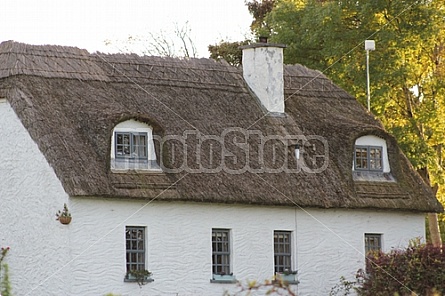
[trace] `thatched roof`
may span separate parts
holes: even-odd
[[[54,169],[66,192],[71,196],[92,196],[158,200],[319,207],[394,209],[430,212],[443,210],[429,188],[412,168],[392,137],[385,132],[380,124],[352,97],[320,73],[299,65],[285,66],[286,116],[267,116],[244,82],[241,69],[208,59],[179,59],[118,54],[108,55],[88,52],[77,48],[56,46],[33,46],[9,41],[0,44],[0,97],[6,97],[43,154]],[[188,139],[187,170],[166,171],[157,173],[128,172],[119,174],[110,170],[111,133],[115,125],[127,119],[135,119],[151,124],[157,137],[178,136],[191,131],[192,136]],[[387,140],[392,176],[397,182],[354,181],[352,173],[353,149],[356,137],[372,133]],[[274,168],[273,162],[287,159],[289,168],[297,169],[292,147],[299,141],[302,145],[302,158],[308,167],[300,172],[270,172],[264,168]],[[183,155],[183,150],[169,142],[161,148],[157,145],[157,156],[171,169],[177,168],[182,164],[175,161]],[[260,157],[258,132],[265,136],[290,136],[294,139],[276,149],[264,149],[264,157]],[[208,141],[197,147],[197,134],[221,136],[227,129],[231,129],[227,148],[233,153],[224,158],[217,142]],[[244,145],[233,145],[236,128],[239,136],[248,131],[256,131]],[[226,159],[223,170],[197,173],[200,164],[209,169],[219,166],[213,160]],[[313,134],[327,141],[328,154],[324,155],[323,142],[313,138]],[[248,161],[242,150],[250,146]],[[315,159],[315,153],[325,156]],[[258,160],[265,159],[266,165]],[[321,167],[320,172],[312,173]]]

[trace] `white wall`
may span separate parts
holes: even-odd
[[[236,278],[244,282],[248,280],[263,280],[273,275],[273,230],[292,230],[294,239],[294,269],[298,269],[301,283],[298,287],[298,295],[327,295],[331,287],[338,283],[341,275],[352,280],[356,270],[364,265],[364,233],[382,233],[384,250],[406,245],[409,239],[424,235],[424,219],[423,214],[367,211],[303,209],[269,207],[132,201],[78,198],[68,198],[48,165],[7,103],[0,103],[0,150],[3,156],[0,171],[0,246],[11,246],[11,251],[7,258],[9,264],[14,295],[69,295],[96,296],[112,292],[121,295],[222,295],[224,291],[236,288],[234,284],[211,284],[211,228],[228,228],[232,230],[233,260],[233,271]],[[154,281],[140,288],[137,284],[123,282],[125,271],[125,225],[141,225],[147,227],[148,269],[153,272]],[[74,218],[70,225],[64,226],[54,219],[55,212],[63,207],[63,202],[67,202]]]
[[[4,99],[0,104],[0,229],[0,247],[11,246],[6,258],[6,262],[9,266],[14,296],[29,295],[61,295],[60,291],[69,291],[71,284],[69,269],[63,266],[70,260],[70,228],[62,225],[56,220],[55,213],[67,202],[68,198],[56,177],[53,170],[48,164],[8,103]]]
[[[126,295],[222,295],[225,289],[234,289],[236,285],[210,283],[211,273],[211,228],[228,228],[232,230],[233,248],[233,271],[238,280],[263,280],[273,276],[273,230],[292,230],[296,239],[296,267],[299,271],[298,295],[327,295],[332,287],[339,282],[340,275],[352,280],[357,270],[364,266],[364,233],[382,233],[384,249],[389,250],[394,247],[406,246],[409,239],[424,235],[424,219],[422,214],[363,211],[312,209],[308,211],[287,208],[154,202],[147,204],[143,202],[111,200],[91,200],[74,198],[71,206],[75,214],[72,224],[72,240],[77,242],[73,247],[73,257],[74,295],[100,295],[110,292]],[[153,272],[154,281],[140,288],[135,283],[123,283],[125,268],[125,225],[142,225],[147,227],[148,269]]]

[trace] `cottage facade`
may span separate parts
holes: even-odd
[[[359,103],[320,73],[298,65],[282,67],[282,46],[258,44],[244,48],[248,58],[265,61],[253,66],[245,59],[246,72],[221,62],[203,59],[184,60],[130,55],[104,55],[70,47],[34,46],[13,42],[5,42],[0,45],[0,146],[2,153],[0,171],[0,245],[12,247],[7,257],[12,285],[16,295],[103,295],[110,293],[125,295],[217,295],[237,291],[237,282],[271,279],[277,271],[298,270],[290,286],[300,295],[326,295],[342,276],[352,279],[356,271],[364,266],[365,251],[370,248],[392,249],[406,246],[411,239],[425,236],[424,215],[428,212],[440,212],[442,208],[430,190],[412,168],[394,140]],[[141,286],[126,275],[128,269],[146,269],[153,273]],[[72,222],[65,226],[55,220],[55,214],[65,203],[72,214]],[[281,82],[267,79],[271,76],[282,80],[283,88],[275,89]],[[256,74],[272,69],[271,75]],[[265,91],[260,86],[272,81]],[[263,67],[266,61],[276,66]]]

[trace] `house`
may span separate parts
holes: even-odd
[[[364,268],[366,250],[405,247],[412,238],[425,237],[424,215],[429,212],[441,212],[443,208],[400,151],[394,138],[385,132],[381,124],[352,97],[320,73],[298,65],[282,66],[283,45],[259,43],[244,47],[243,69],[209,59],[180,59],[118,54],[91,53],[77,48],[57,46],[37,46],[8,41],[0,44],[0,244],[11,248],[6,258],[15,295],[103,295],[110,293],[125,295],[222,295],[224,291],[237,291],[237,281],[264,280],[287,271],[299,271],[289,282],[298,295],[327,295],[342,275],[351,280],[359,268]],[[65,225],[56,220],[55,214],[65,203],[72,216],[72,223]],[[126,271],[147,269],[152,273],[141,286]]]

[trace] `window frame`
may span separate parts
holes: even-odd
[[[147,259],[146,252],[146,227],[142,226],[126,226],[125,229],[126,256],[126,271],[127,273],[132,270],[136,270],[140,271],[146,270],[146,257]],[[128,237],[128,231],[133,231],[131,230],[136,230],[142,232],[142,238],[137,238],[139,237],[134,238]],[[135,250],[131,248],[133,241],[137,244],[141,242],[142,244],[142,249],[140,249],[138,245]],[[132,254],[136,254],[136,263],[131,260]],[[142,254],[142,258],[140,261],[138,255]],[[136,266],[136,269],[132,269],[131,266]],[[130,243],[130,250],[128,246],[129,241]]]
[[[292,232],[290,231],[278,230],[274,230],[274,270],[275,274],[279,273],[288,272],[292,272]],[[280,235],[287,237],[287,241],[283,240],[277,242],[276,238]],[[283,246],[283,251],[281,252],[277,252],[277,246]],[[284,251],[284,250],[287,246],[288,251]],[[277,258],[281,258],[283,260],[277,260]],[[279,264],[278,261],[283,262],[282,264]],[[287,260],[287,264],[283,263]]]
[[[158,162],[158,155],[156,154],[155,143],[153,133],[153,127],[146,123],[138,121],[134,119],[130,119],[116,124],[111,134],[110,148],[110,170],[116,173],[127,172],[131,171],[136,172],[156,172],[154,173],[163,172]],[[123,139],[118,139],[119,135],[127,135],[129,144],[124,143]],[[122,153],[126,152],[127,154],[118,155],[119,148]],[[132,149],[139,153],[131,155]],[[145,137],[142,141],[138,136]],[[122,145],[129,145],[125,149]],[[123,151],[121,150],[127,149],[129,151]]]
[[[368,145],[355,145],[354,150],[354,170],[359,171],[379,172],[383,172],[384,170],[384,150],[382,146]],[[357,158],[357,149],[366,149],[366,158],[362,157]],[[371,157],[371,149],[376,149],[380,151],[380,158]],[[376,160],[380,162],[380,168],[371,168],[371,160],[376,161]],[[362,161],[366,160],[366,163],[367,167],[365,168],[361,167],[357,167],[358,159]]]
[[[231,248],[231,233],[230,229],[213,228],[212,231],[212,275],[231,275],[232,273],[231,259],[232,255]],[[219,241],[215,238],[217,234],[224,234],[225,240]],[[219,248],[215,248],[215,244],[221,244],[222,246],[221,251],[215,249]],[[218,271],[219,268],[222,271]]]
[[[364,236],[364,241],[365,255],[366,255],[371,252],[380,251],[384,250],[383,249],[383,235],[380,233],[365,233]],[[377,244],[373,243],[370,246],[370,242],[371,238],[373,240],[377,239]]]
[[[121,131],[120,131],[115,131],[114,134],[114,144],[115,158],[118,159],[125,159],[144,160],[148,161],[148,133],[146,132]],[[118,152],[118,147],[120,146],[124,147],[125,144],[120,144],[118,143],[118,139],[119,135],[129,135],[129,139],[130,143],[127,145],[129,146],[130,154],[119,155]],[[136,157],[132,155],[132,151],[134,151],[136,146],[137,147],[141,147],[142,145],[143,149],[143,156],[140,156],[139,153]],[[143,145],[139,144],[135,144],[134,138],[136,137],[140,137],[142,136],[146,139],[143,141]]]

